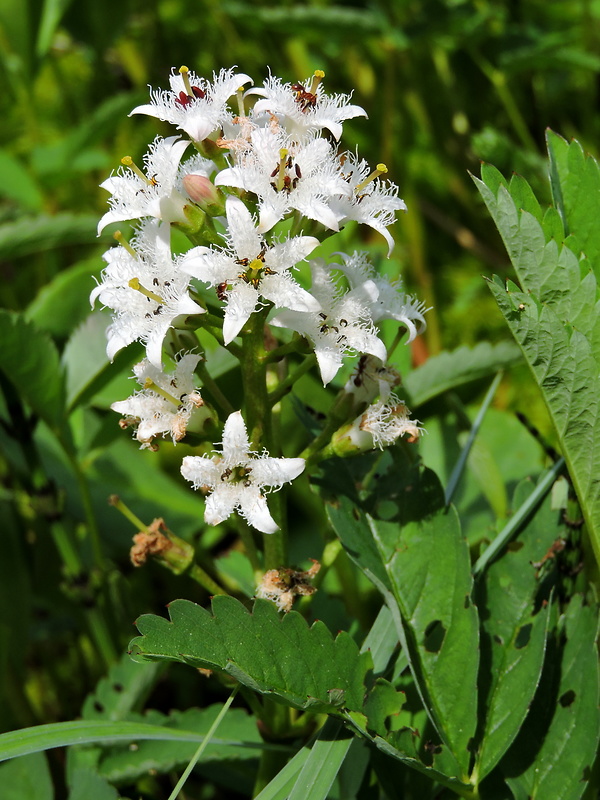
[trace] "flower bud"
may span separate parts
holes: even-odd
[[[225,194],[206,177],[201,175],[190,174],[183,177],[183,184],[186,191],[191,200],[195,203],[208,215],[212,217],[217,216],[221,216],[225,214]]]

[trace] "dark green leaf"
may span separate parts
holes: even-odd
[[[2,800],[54,800],[54,791],[46,757],[43,753],[36,753],[10,761],[0,766],[0,784],[2,788]]]
[[[250,688],[294,707],[333,712],[337,707],[344,706],[356,710],[362,707],[364,689],[363,682],[369,660],[367,654],[359,655],[357,646],[344,631],[335,640],[323,624],[317,621],[311,628],[297,612],[289,612],[282,619],[271,601],[256,600],[252,614],[239,602],[231,597],[219,596],[212,599],[212,614],[189,601],[177,600],[169,605],[171,622],[157,616],[143,615],[136,623],[142,635],[131,642],[131,654],[138,659],[177,660],[198,667],[223,670]]]
[[[8,260],[46,251],[66,245],[81,244],[90,244],[96,242],[97,218],[91,215],[79,215],[68,212],[64,212],[51,216],[42,215],[28,219],[24,219],[0,225],[0,259]]]
[[[97,774],[90,768],[79,767],[74,770],[71,777],[70,790],[68,800],[119,800],[119,794],[116,789],[109,784],[106,780]]]

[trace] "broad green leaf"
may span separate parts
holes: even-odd
[[[0,351],[0,368],[14,385],[24,399],[35,412],[55,430],[61,426],[64,418],[65,392],[63,374],[60,367],[58,354],[54,344],[49,337],[19,315],[0,309],[0,340],[2,344]]]
[[[0,761],[59,747],[82,744],[125,742],[134,742],[151,739],[162,741],[193,742],[197,744],[203,741],[203,736],[193,731],[180,730],[141,722],[84,720],[80,721],[45,724],[0,734]],[[252,742],[230,741],[215,737],[210,743],[260,749],[265,745]]]
[[[536,610],[541,600],[537,595],[541,587],[541,576],[531,564],[542,561],[554,542],[565,532],[559,516],[552,508],[551,497],[547,496],[543,504],[534,514],[519,535],[518,545],[507,549],[503,557],[492,563],[485,574],[485,581],[478,584],[475,598],[482,620],[482,657],[479,683],[483,697],[485,724],[478,736],[479,748],[475,770],[478,780],[482,780],[498,762],[517,735],[528,711],[539,681],[543,664],[548,620],[549,604],[545,610]],[[524,481],[518,486],[513,502],[513,509],[519,508],[535,488],[531,481]]]
[[[293,786],[297,777],[310,754],[310,749],[308,745],[304,745],[295,755],[278,773],[262,791],[256,796],[255,800],[287,800],[289,792]]]
[[[409,395],[411,408],[415,408],[444,392],[473,381],[492,375],[500,369],[512,366],[521,360],[521,355],[513,343],[508,341],[493,345],[487,342],[482,342],[473,347],[463,346],[451,352],[443,352],[438,355],[430,357],[422,366],[412,371],[403,378],[403,385]]]
[[[68,212],[62,212],[52,216],[45,215],[29,218],[24,218],[14,222],[8,222],[0,225],[0,259],[8,260],[46,251],[66,245],[83,244],[90,244],[96,242],[97,217],[90,215],[79,215]]]
[[[71,780],[70,791],[68,796],[68,800],[119,800],[119,792],[105,780],[90,768],[80,767],[74,770]]]
[[[145,740],[137,742],[135,750],[125,744],[103,747],[97,762],[97,772],[111,782],[132,782],[146,774],[150,769],[163,774],[188,764],[197,749],[197,742]],[[217,739],[211,739],[202,756],[201,762],[241,760],[255,759],[260,748],[264,746],[255,721],[244,709],[228,709],[226,717],[220,722]],[[173,711],[167,716],[151,709],[143,715],[128,715],[128,721],[135,721],[134,716],[142,724],[162,725],[169,730],[193,731],[200,736],[205,736],[222,708],[222,704],[215,704],[203,709],[189,709],[185,712]],[[243,743],[236,747],[235,742]]]
[[[0,765],[0,781],[2,800],[53,800],[54,794],[51,776],[46,757],[43,753],[35,753]]]
[[[94,692],[86,698],[82,712],[83,718],[88,720],[99,719],[105,719],[116,721],[125,718],[145,697],[153,686],[160,672],[158,664],[140,664],[133,662],[126,653],[119,662],[110,668],[108,676],[102,678],[98,683]]]
[[[101,261],[98,257],[79,262],[57,274],[54,279],[44,286],[25,311],[26,318],[34,323],[40,328],[57,337],[66,338],[90,313],[89,295],[95,284],[92,275],[100,273]]]
[[[581,595],[574,595],[563,619],[565,640],[562,646],[560,673],[557,694],[552,696],[553,716],[547,729],[541,733],[543,740],[535,759],[522,774],[506,779],[516,796],[526,796],[534,800],[578,800],[585,792],[597,752],[600,731],[598,654],[596,644],[598,624],[598,607],[583,605]],[[507,774],[514,775],[508,763]]]
[[[8,198],[29,211],[40,211],[43,206],[43,194],[25,166],[5,149],[0,149],[0,172],[3,177],[0,187],[0,196]]]
[[[369,650],[373,661],[373,674],[377,676],[382,674],[386,669],[391,658],[398,644],[398,639],[393,618],[388,607],[383,605],[380,610],[377,617],[365,639],[361,647],[361,652]]]
[[[477,700],[477,675],[479,652],[477,612],[471,600],[472,582],[468,547],[461,533],[455,510],[444,510],[442,489],[432,473],[415,468],[409,475],[398,476],[395,498],[400,516],[399,521],[387,522],[367,517],[346,498],[340,498],[328,508],[330,519],[351,558],[370,576],[384,593],[392,593],[401,614],[407,653],[413,674],[437,731],[457,762],[463,775],[467,774],[470,755],[467,747],[475,732]]]
[[[353,736],[343,728],[341,721],[329,718],[319,733],[289,795],[287,800],[305,800],[309,798],[313,800],[326,800],[334,780],[344,761],[349,751],[353,741]]]
[[[569,143],[563,138],[549,129],[546,134],[546,139],[550,160],[551,185],[555,204],[563,216],[567,226],[567,230],[576,240],[578,251],[583,251],[592,265],[597,278],[600,279],[600,231],[598,227],[598,211],[600,204],[600,168],[598,162],[591,156],[586,154],[578,141],[573,140]]]
[[[130,649],[134,659],[178,660],[193,666],[224,671],[252,689],[293,707],[332,712],[343,706],[355,710],[362,708],[364,690],[363,683],[369,660],[366,654],[359,654],[357,646],[344,631],[334,640],[324,624],[317,622],[309,628],[305,620],[296,612],[289,612],[282,619],[271,601],[256,600],[252,614],[239,601],[227,596],[217,596],[212,599],[212,614],[187,600],[177,600],[169,605],[170,621],[151,615],[143,615],[136,623],[142,635],[131,642]]]

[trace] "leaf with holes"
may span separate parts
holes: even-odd
[[[359,654],[357,646],[349,635],[342,631],[335,640],[322,622],[316,622],[310,628],[302,616],[294,611],[281,617],[271,601],[257,600],[251,614],[239,601],[227,596],[217,596],[212,599],[212,614],[194,603],[179,599],[169,605],[170,621],[151,615],[144,615],[136,622],[142,635],[134,639],[129,649],[135,660],[176,660],[198,667],[224,671],[250,688],[292,707],[332,713],[343,706],[357,711],[363,707],[364,678],[371,659],[367,653]]]
[[[541,684],[536,702],[552,716],[543,726],[539,726],[540,713],[537,728],[523,728],[524,748],[519,747],[520,739],[516,741],[503,768],[515,797],[525,796],[534,800],[579,800],[586,790],[596,756],[600,732],[598,652],[596,645],[598,622],[598,607],[583,605],[581,596],[577,595],[572,598],[562,622],[564,628],[557,645],[553,661],[549,666],[550,678]],[[535,756],[521,771],[517,768],[527,756],[532,740],[536,746]],[[532,709],[532,719],[537,719]]]
[[[350,556],[399,610],[401,618],[399,634],[405,647],[413,675],[431,719],[443,743],[455,761],[457,777],[467,776],[470,755],[468,745],[475,732],[476,723],[479,638],[477,611],[471,601],[472,581],[468,548],[462,536],[455,510],[443,510],[443,493],[435,476],[429,471],[414,466],[411,473],[397,478],[401,487],[396,498],[401,519],[393,522],[376,520],[358,511],[348,499],[342,497],[329,507],[330,520]]]
[[[514,544],[498,559],[489,566],[482,581],[477,585],[475,598],[482,620],[480,688],[485,722],[478,736],[478,753],[474,773],[480,781],[493,769],[517,735],[526,716],[540,679],[544,658],[550,606],[545,595],[537,596],[543,589],[542,579],[544,574],[531,565],[536,563],[552,565],[552,549],[565,533],[559,514],[552,509],[551,497],[547,496],[543,504],[530,519]],[[518,485],[513,502],[513,509],[518,509],[535,489],[532,481],[523,481]],[[547,605],[537,611],[543,600]]]

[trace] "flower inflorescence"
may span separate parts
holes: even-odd
[[[134,340],[145,344],[147,358],[133,369],[141,388],[131,398],[113,404],[142,446],[155,449],[157,437],[170,437],[174,444],[190,434],[206,439],[204,430],[193,423],[201,407],[204,428],[221,418],[222,450],[211,456],[186,456],[181,470],[184,477],[207,493],[205,522],[220,524],[236,510],[255,528],[267,534],[279,528],[266,505],[265,486],[274,491],[295,478],[305,469],[305,459],[271,455],[281,449],[274,440],[267,380],[268,362],[313,351],[324,386],[331,383],[348,358],[359,359],[357,369],[342,394],[354,398],[346,404],[349,415],[331,443],[345,439],[347,453],[388,445],[404,434],[417,438],[420,428],[390,388],[398,383],[377,324],[387,318],[404,327],[411,342],[425,326],[425,307],[402,291],[401,285],[379,275],[365,253],[340,254],[334,263],[318,254],[321,243],[352,219],[383,235],[390,255],[394,242],[389,229],[397,212],[407,209],[382,163],[374,170],[355,154],[339,150],[344,121],[367,114],[346,95],[328,95],[319,69],[305,83],[286,83],[271,75],[261,87],[246,88],[252,78],[233,69],[222,70],[209,81],[182,67],[170,75],[170,90],[151,90],[150,102],[131,111],[172,123],[180,132],[167,138],[156,137],[139,168],[129,156],[102,185],[110,194],[109,210],[99,222],[99,232],[112,223],[132,221],[135,229],[130,243],[116,233],[119,244],[104,255],[107,265],[91,297],[115,312],[107,334],[109,359]],[[210,375],[196,331],[205,330],[240,359],[244,381],[242,402],[230,403]],[[186,252],[174,254],[171,245],[172,228],[179,228],[192,243]],[[310,257],[311,283],[301,266]],[[245,407],[248,429],[236,404]],[[168,360],[176,359],[171,372],[163,365]],[[203,397],[195,383],[202,382]]]

